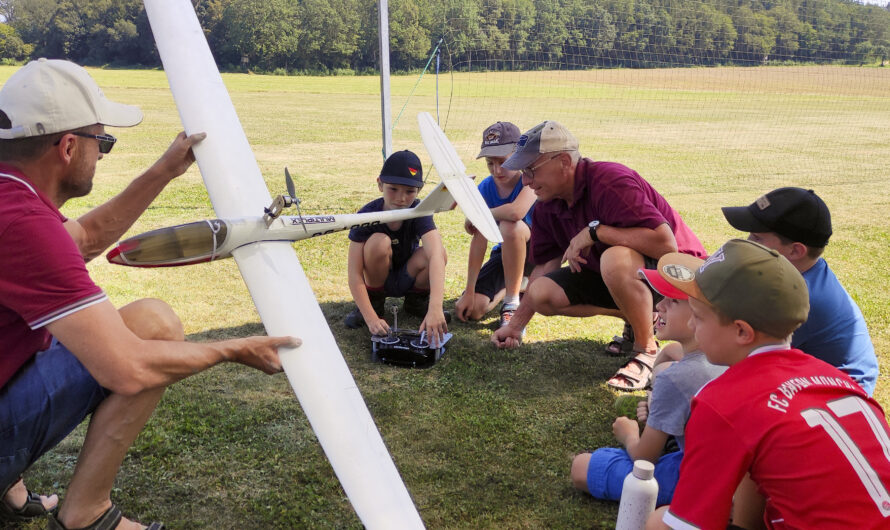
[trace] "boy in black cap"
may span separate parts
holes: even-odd
[[[522,183],[521,172],[503,169],[502,165],[512,153],[520,135],[519,127],[509,122],[497,122],[484,130],[481,150],[476,158],[485,158],[490,175],[479,184],[479,190],[497,223],[504,240],[503,244],[497,244],[492,250],[488,261],[483,265],[488,242],[467,219],[465,229],[472,237],[468,259],[466,288],[456,303],[455,308],[457,318],[463,321],[480,319],[503,298],[499,327],[507,325],[518,307],[521,284],[524,276],[531,272],[532,265],[527,261],[532,209],[536,199],[533,191]]]
[[[806,321],[793,335],[791,345],[844,371],[860,384],[869,395],[873,394],[878,372],[878,364],[872,343],[862,314],[858,306],[841,285],[821,255],[832,233],[830,214],[827,206],[813,191],[794,187],[786,187],[771,191],[746,207],[722,207],[725,218],[734,228],[751,233],[748,239],[762,244],[781,253],[804,276],[810,295],[810,310]]]
[[[389,334],[390,329],[383,316],[386,296],[405,297],[404,310],[409,314],[424,318],[419,329],[434,338],[432,344],[447,332],[446,316],[442,308],[443,300],[446,254],[441,238],[431,216],[354,228],[349,231],[348,272],[349,287],[357,307],[345,317],[345,325],[353,330],[365,323],[373,335]],[[377,181],[382,197],[363,206],[358,213],[410,208],[418,204],[417,194],[424,183],[421,161],[412,151],[404,150],[392,154],[384,163]]]

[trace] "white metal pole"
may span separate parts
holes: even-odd
[[[390,62],[389,39],[388,4],[387,0],[378,0],[380,49],[380,68],[382,129],[383,141],[383,150],[384,156],[388,158],[392,153],[392,122],[390,96]]]

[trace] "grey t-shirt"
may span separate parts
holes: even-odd
[[[691,400],[704,385],[724,372],[728,367],[710,364],[703,353],[696,351],[687,354],[680,360],[659,374],[654,382],[647,425],[675,437],[682,451],[685,446],[684,430],[690,414]]]

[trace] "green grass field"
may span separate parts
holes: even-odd
[[[827,201],[833,215],[835,233],[824,255],[865,314],[884,374],[888,371],[890,335],[890,234],[887,166],[890,161],[890,70],[877,68],[809,67],[457,74],[440,78],[440,114],[446,131],[471,172],[483,175],[484,163],[474,160],[482,128],[497,120],[509,120],[526,129],[547,118],[562,121],[579,137],[583,154],[595,159],[620,161],[639,171],[679,210],[710,252],[736,233],[724,222],[719,206],[748,204],[765,191],[784,185],[812,187]],[[612,444],[613,393],[604,383],[621,362],[599,352],[621,325],[615,318],[535,318],[528,329],[527,344],[518,351],[495,351],[487,342],[497,315],[475,325],[452,323],[454,336],[444,359],[430,370],[416,371],[371,364],[367,331],[347,331],[341,321],[352,305],[345,279],[347,236],[340,234],[298,243],[296,250],[354,376],[426,524],[432,528],[596,528],[613,526],[618,505],[596,501],[571,489],[567,476],[573,453]],[[125,462],[112,495],[126,513],[141,520],[163,520],[172,528],[301,528],[360,527],[283,374],[271,378],[239,366],[221,366],[171,387]],[[224,77],[272,194],[283,192],[283,166],[295,174],[305,213],[351,212],[377,195],[374,179],[381,163],[378,79],[373,77],[285,77],[230,75]],[[89,265],[90,272],[118,306],[143,297],[164,298],[180,315],[191,339],[202,341],[264,332],[233,260],[178,269],[141,270],[111,266],[101,257]],[[158,71],[91,70],[110,98],[142,106],[146,120],[136,128],[111,130],[120,139],[113,153],[100,162],[93,194],[65,205],[63,212],[73,217],[112,196],[162,152],[181,126],[164,74]],[[131,233],[214,216],[196,168],[171,184],[133,228]],[[429,167],[414,118],[418,111],[436,112],[435,79],[427,75],[409,100],[416,77],[393,77],[393,114],[409,101],[394,131],[394,148],[415,150]],[[445,304],[451,307],[463,289],[468,242],[459,211],[436,217],[449,254]],[[84,427],[31,469],[28,482],[35,490],[65,492]],[[884,375],[875,394],[884,407],[890,405],[890,390]],[[15,70],[0,66],[0,82]],[[293,300],[295,316],[304,302]]]

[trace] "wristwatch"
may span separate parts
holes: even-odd
[[[588,225],[589,233],[591,238],[594,243],[599,242],[599,239],[597,235],[597,230],[600,224],[600,220],[592,220]]]

